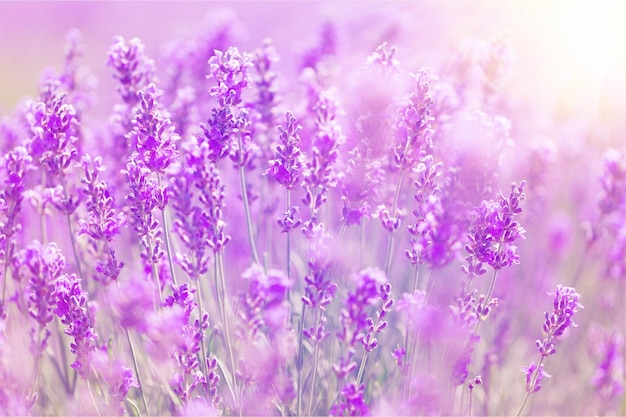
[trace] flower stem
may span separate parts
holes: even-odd
[[[246,221],[248,237],[250,246],[254,261],[258,264],[261,265],[259,256],[258,255],[255,243],[252,225],[252,221],[245,178],[244,166],[240,163],[239,170],[240,183]]]
[[[171,241],[170,237],[169,226],[166,213],[167,205],[161,212],[162,216],[163,228],[166,249],[170,271],[170,274],[172,278],[172,282],[177,285],[176,275],[175,275]],[[159,187],[162,187],[162,175],[158,172],[158,179]]]
[[[400,191],[402,186],[403,176],[403,170],[401,169],[399,173],[395,191],[394,196],[391,214],[391,216],[396,216],[398,206]],[[385,266],[384,270],[386,275],[388,275],[390,267],[392,256],[393,248],[394,244],[395,230],[390,232],[390,234],[385,260]]]
[[[533,374],[532,381],[530,386],[530,390],[527,390],[525,397],[521,405],[517,414],[515,415],[518,417],[520,416],[535,386],[535,384],[539,376],[539,372],[543,371],[542,370],[542,365],[544,361],[545,357],[543,355]]]
[[[228,355],[229,363],[231,370],[231,377],[233,389],[232,395],[233,395],[234,406],[238,411],[241,416],[241,410],[238,395],[237,381],[235,373],[236,369],[235,367],[233,349],[230,336],[230,329],[226,306],[227,302],[226,293],[226,287],[224,275],[224,270],[222,252],[214,252],[216,269],[216,282],[217,300],[222,322],[224,329],[224,337]]]

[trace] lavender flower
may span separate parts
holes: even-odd
[[[138,92],[154,80],[155,74],[155,69],[154,62],[144,54],[145,48],[143,44],[138,38],[134,38],[127,42],[120,36],[116,36],[114,42],[108,52],[107,66],[111,66],[116,71],[113,77],[118,80],[120,84],[117,89],[124,102],[131,108],[139,102]]]
[[[153,172],[163,174],[178,156],[176,143],[180,138],[170,120],[162,115],[159,107],[158,98],[164,93],[151,82],[145,89],[139,90],[137,94],[140,100],[139,106],[132,121],[133,128],[126,136],[136,153],[134,157],[141,160],[148,169]]]
[[[277,74],[272,67],[279,61],[278,55],[270,39],[263,40],[263,48],[255,50],[252,61],[257,76],[252,76],[252,80],[256,88],[257,93],[257,97],[255,101],[249,104],[251,117],[253,121],[253,135],[267,159],[271,158],[273,141],[272,140],[272,131],[275,126],[277,117],[276,110],[280,102],[280,98],[276,84]]]
[[[383,308],[379,313],[379,318],[385,317],[387,311],[393,302],[389,303],[389,296],[386,276],[381,270],[373,268],[367,268],[352,276],[352,278],[356,285],[356,288],[348,293],[344,303],[345,305],[340,314],[342,325],[341,331],[337,333],[337,337],[349,346],[355,347],[358,343],[362,343],[369,333],[370,327],[373,327],[373,321],[370,326],[367,309],[376,302],[379,297],[386,298],[383,302]],[[370,348],[372,347],[372,339],[363,345]],[[375,329],[372,328],[370,339],[372,337]],[[379,287],[382,292],[379,296]]]
[[[547,357],[556,353],[556,343],[566,330],[571,327],[576,327],[576,323],[573,320],[573,316],[582,305],[579,303],[580,295],[576,292],[574,288],[557,285],[556,293],[550,293],[554,295],[553,310],[551,313],[545,312],[545,321],[543,325],[543,330],[546,336],[543,340],[537,340],[536,345],[542,357]]]
[[[55,79],[48,79],[41,88],[40,96],[37,102],[31,104],[26,115],[32,134],[32,138],[27,145],[34,160],[51,179],[63,175],[63,171],[68,168],[77,157],[76,144],[78,140],[78,126],[79,122],[76,111],[72,105],[66,102],[67,93],[60,92],[60,82]]]
[[[191,399],[195,390],[199,389],[203,392],[208,392],[209,388],[206,377],[200,370],[200,364],[198,360],[200,354],[205,333],[209,326],[208,314],[204,312],[199,312],[200,316],[194,320],[191,316],[193,311],[199,307],[194,300],[194,295],[197,290],[193,287],[189,288],[188,284],[184,284],[179,287],[175,285],[171,286],[174,293],[165,299],[164,306],[171,307],[175,305],[180,306],[184,312],[185,321],[181,329],[182,337],[174,352],[174,357],[177,368],[176,373],[171,383],[174,392],[185,404]],[[192,377],[190,382],[188,376]]]
[[[241,316],[250,332],[254,337],[260,328],[267,327],[269,336],[273,338],[279,330],[283,329],[285,323],[289,321],[289,310],[285,298],[286,294],[293,284],[283,272],[276,270],[270,270],[265,273],[260,265],[254,264],[243,273],[242,278],[248,280],[248,290],[241,295],[243,308]]]
[[[342,388],[340,394],[341,402],[334,404],[329,413],[332,416],[368,416],[372,414],[364,400],[364,392],[365,384],[358,385],[352,383],[348,383]]]
[[[306,235],[310,235],[313,227],[318,223],[318,215],[322,205],[326,202],[329,190],[337,185],[337,172],[334,166],[337,162],[339,148],[345,140],[337,121],[338,105],[330,91],[325,91],[320,94],[317,102],[314,107],[316,119],[316,129],[309,160],[307,161],[305,173],[303,177],[303,186],[305,190],[304,204],[309,207],[310,219],[304,223],[303,230]]]
[[[66,325],[65,333],[74,338],[74,342],[70,344],[70,349],[77,357],[72,365],[78,372],[81,377],[85,379],[89,377],[92,367],[91,363],[95,352],[99,347],[98,342],[98,336],[95,330],[95,324],[93,320],[95,305],[89,302],[87,292],[82,289],[79,278],[78,280],[74,274],[69,275],[65,274],[56,281],[56,287],[55,291],[56,303],[54,313],[60,318],[62,323]]]
[[[519,370],[525,374],[526,380],[525,386],[527,394],[532,394],[537,392],[541,390],[541,385],[543,378],[552,376],[544,371],[544,364],[542,363],[538,366],[535,362],[531,362],[529,366],[524,366]]]
[[[299,185],[303,175],[304,161],[304,156],[300,149],[300,139],[299,132],[301,128],[296,119],[289,111],[285,115],[285,121],[284,125],[279,127],[279,134],[280,142],[277,146],[273,159],[269,161],[270,168],[267,171],[277,182],[288,190],[292,190],[295,186]]]
[[[521,370],[526,376],[526,395],[521,405],[517,415],[520,415],[530,395],[538,392],[541,388],[541,382],[543,378],[551,376],[544,371],[544,363],[546,358],[556,353],[556,344],[567,328],[576,326],[572,318],[577,309],[583,307],[579,302],[580,296],[574,288],[557,285],[556,293],[548,293],[554,295],[553,308],[552,313],[544,312],[545,320],[543,326],[543,330],[546,336],[543,340],[537,340],[536,345],[541,356],[541,359],[538,365],[533,362],[527,367],[522,367]]]
[[[434,100],[429,91],[431,82],[436,79],[431,73],[429,69],[423,68],[414,75],[416,82],[416,91],[412,93],[407,102],[400,108],[396,125],[397,141],[393,146],[393,161],[399,169],[408,171],[417,164],[424,155],[429,152],[432,145],[433,126],[434,120],[431,114],[431,110]]]
[[[104,262],[100,259],[96,262],[95,269],[97,273],[93,278],[106,284],[112,280],[116,280],[125,264],[118,260],[114,248],[110,245],[115,237],[120,234],[120,229],[125,223],[125,215],[114,208],[113,199],[105,182],[99,178],[99,174],[106,170],[99,156],[93,159],[87,154],[80,159],[84,174],[82,181],[84,185],[83,192],[86,197],[86,207],[88,214],[88,219],[79,221],[80,230],[78,234],[85,234],[91,239],[90,246],[91,250],[104,258]]]
[[[32,159],[28,154],[26,148],[19,146],[5,155],[4,169],[5,177],[3,190],[0,190],[0,213],[4,216],[0,224],[0,259],[4,265],[2,293],[2,300],[0,304],[0,318],[6,318],[7,311],[5,303],[8,280],[9,266],[12,261],[17,244],[17,235],[22,228],[20,221],[20,213],[22,209],[23,194],[25,189],[25,176],[28,170],[32,169]]]
[[[523,238],[525,231],[514,218],[522,212],[520,204],[525,198],[524,190],[525,180],[518,185],[514,182],[511,186],[511,190],[508,199],[501,194],[497,202],[491,200],[482,202],[481,206],[476,209],[475,217],[468,236],[470,241],[465,247],[469,255],[467,259],[470,266],[463,266],[463,271],[467,273],[481,271],[482,263],[490,264],[495,271],[504,267],[519,263],[519,257],[516,253],[516,246],[512,243],[519,238]]]

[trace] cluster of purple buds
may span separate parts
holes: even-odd
[[[216,162],[230,155],[236,167],[248,165],[251,156],[249,140],[250,134],[250,123],[247,110],[242,105],[242,95],[248,84],[248,69],[251,65],[250,58],[247,54],[241,54],[236,47],[231,47],[225,52],[216,50],[214,55],[209,59],[210,73],[208,77],[213,79],[218,84],[210,89],[210,95],[217,99],[219,107],[213,108],[207,122],[201,126],[209,145],[211,160]]]
[[[366,352],[371,352],[378,346],[378,342],[375,336],[378,333],[382,333],[388,324],[384,319],[390,311],[395,301],[391,297],[391,284],[387,282],[379,284],[378,292],[381,302],[380,308],[376,313],[376,321],[368,316],[367,323],[368,326],[366,334],[362,341],[362,343]]]
[[[158,98],[164,93],[151,83],[145,88],[137,92],[140,102],[132,122],[132,130],[127,134],[127,138],[130,142],[129,144],[135,152],[132,157],[141,160],[150,171],[163,174],[178,157],[176,145],[180,138],[170,120],[160,113]]]
[[[579,302],[580,296],[574,288],[558,285],[554,296],[553,309],[551,313],[545,312],[545,320],[542,328],[546,336],[543,340],[537,340],[536,345],[542,357],[546,357],[556,353],[556,343],[566,330],[571,327],[576,327],[576,323],[573,320],[573,316],[577,309],[583,307]]]
[[[95,268],[97,273],[94,278],[100,282],[106,283],[117,279],[124,265],[122,261],[118,261],[114,247],[110,246],[115,236],[120,235],[120,229],[125,223],[125,215],[114,208],[114,202],[106,183],[99,178],[100,173],[106,171],[101,158],[97,157],[92,160],[88,153],[82,157],[81,164],[85,175],[82,181],[84,185],[83,192],[86,198],[86,209],[88,213],[87,220],[82,219],[78,222],[80,227],[79,234],[86,234],[90,239],[90,250],[103,257],[96,262]]]
[[[60,91],[60,81],[50,77],[44,84],[38,101],[31,104],[26,116],[32,134],[32,138],[28,145],[32,157],[35,163],[41,167],[47,175],[53,178],[63,175],[63,171],[68,168],[77,157],[76,144],[78,140],[78,130],[79,121],[74,107],[66,101],[67,94]]]
[[[85,379],[88,378],[92,367],[91,363],[95,352],[98,347],[98,336],[95,330],[93,321],[95,305],[89,302],[88,295],[86,291],[82,289],[79,279],[73,274],[69,275],[65,274],[56,281],[56,291],[55,289],[56,303],[54,313],[60,318],[62,323],[66,325],[65,332],[67,335],[71,336],[75,339],[70,345],[70,349],[77,357],[75,361],[71,366],[76,369],[81,377]]]
[[[470,276],[480,275],[485,272],[481,264],[486,263],[496,270],[519,263],[519,257],[516,253],[517,247],[513,244],[519,237],[524,238],[525,229],[514,218],[522,212],[520,204],[525,198],[524,190],[525,180],[518,185],[513,182],[511,189],[508,199],[501,194],[498,201],[484,200],[475,211],[475,217],[468,236],[470,242],[464,247],[468,254],[468,266],[463,266],[463,271]]]
[[[155,63],[144,54],[144,46],[138,38],[134,38],[127,42],[121,36],[117,36],[108,52],[107,66],[113,67],[115,71],[114,77],[119,81],[120,85],[116,88],[122,99],[128,106],[132,107],[140,101],[137,93],[155,79]]]
[[[168,307],[179,306],[183,309],[183,325],[181,329],[182,336],[173,353],[177,366],[176,373],[171,384],[174,392],[183,402],[187,402],[196,388],[200,388],[204,391],[209,390],[206,378],[199,368],[199,356],[205,333],[209,326],[208,314],[204,312],[199,312],[199,318],[192,319],[192,313],[198,307],[194,299],[196,288],[183,284],[179,286],[172,285],[172,294],[165,299],[164,306]],[[187,380],[188,375],[192,376],[191,384]]]
[[[300,149],[300,138],[299,133],[301,127],[292,113],[288,112],[285,115],[285,121],[283,125],[279,126],[279,143],[276,148],[274,159],[269,161],[269,168],[266,172],[277,182],[288,190],[292,190],[296,186],[300,185],[302,178],[304,166],[304,156]]]
[[[408,101],[400,108],[396,128],[398,139],[397,143],[393,145],[393,161],[399,169],[408,171],[418,163],[432,148],[432,142],[434,118],[431,114],[431,108],[434,103],[434,99],[430,92],[430,83],[437,78],[431,74],[430,69],[422,68],[414,76],[416,80],[416,91],[410,96]]]

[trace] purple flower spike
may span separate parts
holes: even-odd
[[[536,344],[542,357],[546,357],[556,353],[556,343],[559,337],[570,327],[577,327],[572,317],[579,307],[583,306],[579,303],[580,295],[571,287],[565,287],[558,285],[555,293],[550,293],[554,295],[553,310],[551,313],[545,312],[545,321],[543,325],[543,330],[547,336],[542,340],[537,340]]]
[[[117,89],[124,102],[131,107],[140,101],[136,93],[154,80],[155,74],[155,69],[154,62],[145,55],[143,43],[137,38],[130,39],[127,44],[123,37],[118,36],[114,38],[114,43],[109,50],[108,55],[107,66],[113,67],[115,71],[114,77],[119,80],[120,84]]]
[[[511,191],[507,199],[500,193],[499,201],[485,200],[475,211],[475,217],[469,233],[469,243],[464,247],[469,254],[468,261],[470,267],[463,267],[463,271],[467,274],[476,273],[482,270],[482,262],[490,265],[496,270],[519,263],[519,257],[516,253],[517,247],[512,243],[519,238],[524,238],[525,230],[514,218],[522,212],[520,204],[525,198],[524,190],[525,180],[518,185],[514,182],[511,186]]]
[[[140,100],[140,104],[132,121],[133,129],[126,135],[136,153],[135,157],[143,161],[146,167],[153,172],[164,173],[167,169],[178,157],[176,145],[180,138],[170,120],[160,113],[158,98],[164,93],[151,82],[146,88],[141,90],[137,93]]]
[[[299,132],[301,128],[296,119],[289,111],[285,115],[285,124],[279,127],[279,134],[280,142],[278,145],[273,159],[269,161],[270,167],[267,172],[280,184],[289,190],[300,184],[303,175],[304,161],[304,157],[300,149],[300,139]]]
[[[81,377],[85,379],[89,377],[92,365],[91,365],[95,352],[98,347],[97,342],[98,337],[95,331],[88,298],[87,292],[81,288],[80,281],[74,274],[70,275],[66,274],[57,281],[55,294],[56,298],[56,307],[53,312],[60,318],[62,323],[66,325],[65,333],[74,338],[74,342],[69,345],[72,352],[77,355],[77,359],[72,365],[78,372]]]
[[[216,50],[214,55],[209,59],[210,73],[210,78],[212,78],[217,82],[217,86],[211,88],[210,94],[216,98],[222,107],[239,105],[242,101],[242,92],[248,84],[248,68],[252,66],[251,59],[247,54],[241,54],[236,47],[230,47],[224,52]]]

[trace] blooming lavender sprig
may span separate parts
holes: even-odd
[[[172,294],[165,299],[164,306],[169,307],[176,305],[182,308],[185,320],[181,330],[182,336],[174,352],[174,357],[177,368],[171,383],[174,393],[186,404],[193,396],[194,391],[198,389],[211,395],[207,378],[202,371],[198,357],[204,358],[206,354],[203,347],[204,335],[209,326],[209,318],[207,312],[199,312],[199,318],[192,318],[193,311],[198,309],[198,305],[194,300],[196,289],[185,284],[180,286],[172,285]],[[216,378],[212,368],[209,372],[209,378]],[[210,397],[212,401],[216,401],[216,392]],[[204,364],[211,365],[211,361],[207,360]]]
[[[269,168],[267,172],[277,182],[288,190],[292,190],[296,186],[302,181],[305,159],[300,147],[300,134],[301,127],[292,113],[288,112],[285,115],[285,121],[283,125],[279,126],[279,143],[274,154],[274,159],[269,160]]]
[[[78,155],[76,144],[78,137],[77,131],[79,123],[75,108],[66,101],[67,93],[60,91],[60,83],[57,79],[49,78],[44,83],[41,89],[39,98],[37,102],[31,103],[26,115],[32,134],[32,138],[28,143],[28,148],[34,160],[50,178],[55,178],[63,175],[63,171],[68,168]]]
[[[163,115],[158,99],[164,93],[151,83],[145,88],[137,92],[140,102],[132,122],[132,130],[127,134],[130,144],[136,153],[134,157],[139,159],[153,172],[163,174],[178,157],[176,145],[180,138],[169,118]]]
[[[412,212],[416,218],[416,224],[408,226],[410,238],[411,249],[404,251],[412,266],[429,261],[438,264],[438,259],[446,256],[437,252],[441,250],[436,243],[444,212],[439,194],[441,190],[435,180],[441,175],[441,163],[434,163],[432,156],[428,155],[417,166],[418,177],[414,183],[417,190],[414,197],[418,207]]]
[[[114,209],[114,202],[108,188],[107,183],[99,178],[100,173],[105,172],[107,168],[103,165],[101,157],[97,157],[92,160],[90,155],[86,154],[81,159],[81,165],[85,176],[81,181],[84,185],[83,192],[86,198],[86,209],[88,213],[88,218],[79,221],[79,234],[86,234],[90,239],[90,248],[96,256],[102,256],[96,262],[94,279],[105,284],[117,279],[125,263],[118,260],[115,250],[111,245],[114,238],[120,234],[120,229],[125,223],[125,214]]]
[[[160,236],[162,232],[154,212],[157,208],[161,210],[165,207],[168,198],[166,192],[157,183],[155,178],[151,177],[151,172],[141,160],[137,160],[130,158],[123,173],[127,176],[130,192],[126,197],[130,210],[130,225],[138,235],[144,250],[141,254],[142,259],[151,266],[152,277],[157,283],[160,292],[166,283],[158,276],[157,266],[165,254],[162,248],[162,240]]]
[[[64,257],[56,244],[52,242],[46,245],[35,241],[17,253],[14,262],[20,277],[28,277],[27,296],[28,309],[29,315],[39,323],[42,331],[53,318],[53,309],[55,301],[55,283],[61,276],[67,266]],[[46,331],[40,342],[35,342],[33,355],[41,355],[46,346],[46,341],[50,331]]]
[[[428,68],[422,68],[414,76],[416,83],[416,90],[410,96],[408,101],[403,104],[399,111],[396,127],[398,137],[397,141],[393,146],[393,161],[399,169],[407,171],[416,165],[425,154],[430,152],[432,145],[433,128],[434,118],[431,113],[431,106],[435,103],[430,91],[430,85],[436,78]]]
[[[124,38],[120,36],[116,36],[113,43],[108,52],[108,57],[106,65],[112,67],[115,71],[114,76],[121,84],[117,86],[117,90],[125,104],[126,103],[130,109],[139,102],[138,92],[155,79],[155,68],[154,63],[144,52],[145,47],[139,38],[134,38],[126,42]]]
[[[370,203],[373,198],[377,196],[377,191],[384,180],[384,174],[381,161],[374,157],[366,139],[363,139],[361,143],[348,152],[349,157],[345,171],[339,178],[343,205],[342,210],[343,220],[346,226],[361,224],[361,221],[364,217],[371,216],[371,208]]]
[[[486,263],[496,270],[519,263],[519,257],[516,253],[516,247],[513,243],[520,238],[524,238],[525,230],[514,218],[522,212],[521,202],[525,199],[524,187],[526,181],[522,181],[519,185],[513,182],[508,199],[501,192],[498,201],[484,200],[475,212],[475,217],[468,236],[470,242],[464,247],[469,255],[468,260],[469,266],[462,269],[466,273],[480,269],[481,263]]]
[[[242,108],[242,95],[248,84],[248,69],[251,65],[250,58],[247,54],[241,54],[237,48],[231,47],[224,52],[216,50],[214,55],[209,59],[210,75],[206,78],[211,78],[217,83],[209,91],[210,95],[217,99],[219,107],[213,108],[211,114],[203,128],[205,136],[209,142],[212,160],[215,162],[229,155],[236,166],[244,166],[249,162],[250,150],[247,146],[249,142],[248,119],[248,111]]]
[[[321,207],[327,200],[329,191],[337,185],[338,178],[335,166],[338,159],[339,149],[345,140],[337,120],[339,103],[335,99],[331,91],[326,90],[321,92],[313,109],[315,116],[315,134],[303,178],[303,185],[305,192],[303,203],[309,208],[310,218],[303,224],[303,231],[305,235],[310,236],[314,227],[319,221],[318,217]]]
[[[84,380],[88,378],[92,368],[91,364],[95,351],[99,348],[98,341],[98,336],[95,330],[94,318],[95,314],[95,304],[89,302],[88,294],[82,287],[79,279],[73,274],[65,274],[56,281],[54,313],[60,318],[62,323],[67,326],[64,331],[67,335],[71,336],[75,339],[70,345],[70,351],[76,355],[76,360],[71,365]]]
[[[547,375],[544,370],[544,363],[546,358],[556,353],[556,345],[565,331],[571,327],[576,327],[576,323],[573,320],[573,316],[579,309],[583,307],[580,303],[580,295],[576,292],[575,288],[557,285],[556,292],[548,294],[554,296],[552,311],[544,313],[545,320],[542,328],[545,334],[544,339],[536,341],[536,346],[542,358],[537,366],[533,361],[529,367],[522,368],[522,372],[526,375],[526,395],[517,415],[520,415],[530,395],[537,392],[541,389],[541,380]]]
[[[251,76],[252,82],[256,88],[257,96],[256,100],[249,103],[250,113],[252,120],[253,136],[260,147],[266,159],[271,159],[273,151],[273,136],[271,133],[276,124],[277,114],[277,108],[281,100],[276,83],[278,76],[273,67],[279,60],[278,54],[270,39],[263,40],[263,46],[255,51],[252,58],[252,62],[256,75]]]
[[[342,394],[331,410],[331,414],[339,412],[347,412],[351,415],[368,415],[369,411],[362,396],[365,386],[361,382],[363,376],[368,353],[372,352],[378,345],[375,335],[381,332],[387,327],[387,323],[384,319],[394,302],[391,296],[391,286],[388,282],[384,272],[376,268],[367,268],[352,276],[356,284],[354,291],[349,291],[340,314],[342,329],[336,334],[338,339],[346,345],[347,354],[341,356],[337,362],[331,366],[338,378],[345,380],[344,387]],[[358,344],[362,344],[365,350],[355,382],[350,381],[347,376],[357,366],[353,359]],[[370,316],[367,311],[379,298],[381,303],[375,322]]]
[[[20,221],[20,213],[22,209],[23,195],[25,188],[25,175],[32,168],[32,160],[25,147],[19,146],[6,154],[4,161],[4,168],[5,178],[3,187],[0,191],[0,212],[3,216],[0,226],[0,259],[4,265],[2,299],[0,306],[0,318],[6,318],[7,311],[5,306],[7,286],[9,278],[10,264],[13,258],[17,245],[16,236],[22,228]]]
[[[546,336],[543,340],[537,340],[536,345],[542,357],[547,357],[556,353],[556,343],[563,334],[565,330],[571,327],[576,327],[576,323],[573,320],[574,313],[577,312],[577,308],[583,308],[579,302],[580,296],[573,287],[565,287],[557,285],[556,293],[550,293],[554,295],[553,310],[551,313],[545,312],[545,320],[542,328]]]

